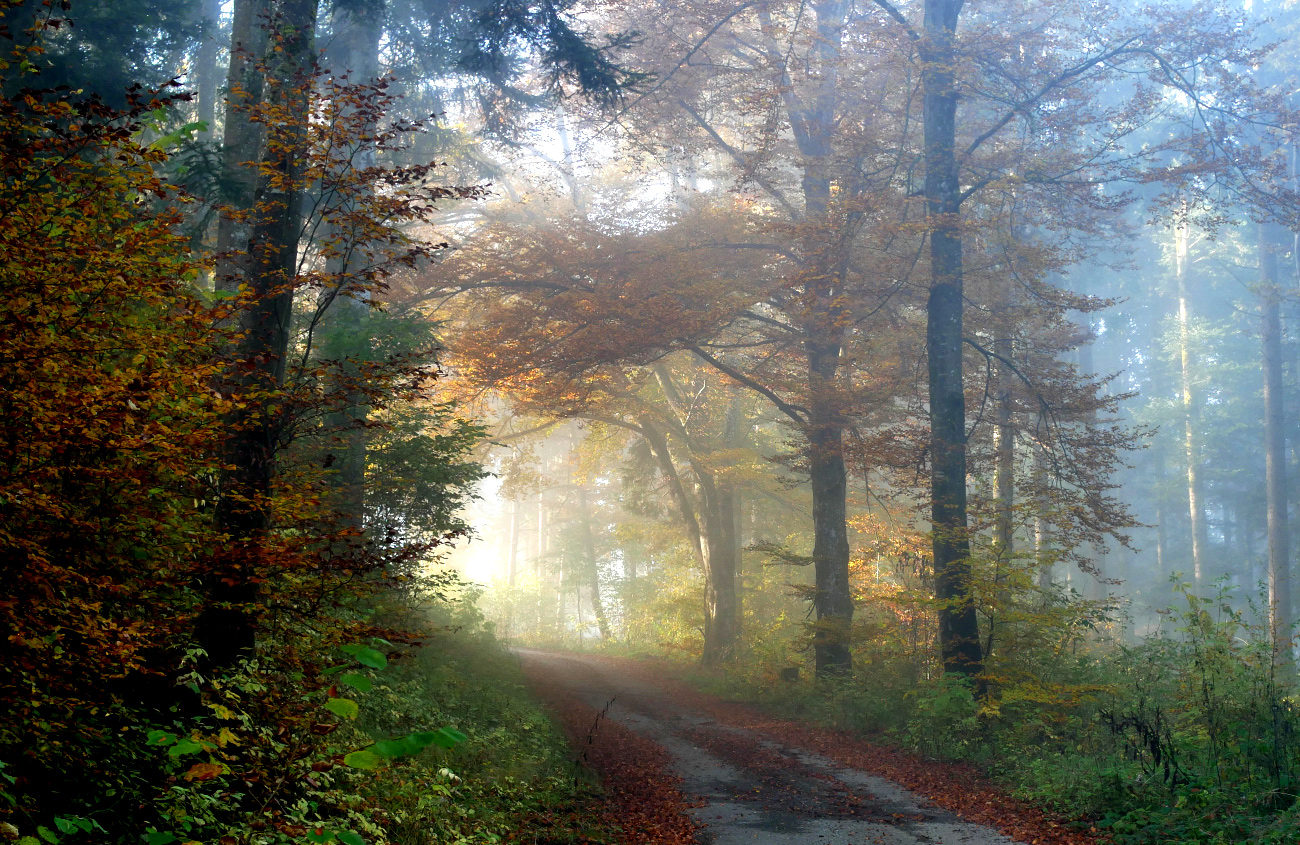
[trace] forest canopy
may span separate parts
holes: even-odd
[[[643,841],[610,816],[575,727],[528,666],[530,649],[674,660],[720,694],[980,772],[1066,826],[1117,842],[1290,842],[1297,831],[1296,549],[1289,531],[1300,452],[1300,159],[1294,3],[894,0],[535,0],[0,0],[0,547],[6,575],[0,597],[0,837],[23,845],[341,842]]]

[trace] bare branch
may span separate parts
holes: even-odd
[[[690,351],[725,375],[759,393],[769,400],[783,413],[800,425],[806,425],[807,409],[784,401],[773,391],[752,378],[722,362],[697,346],[690,346]]]
[[[877,6],[883,10],[898,23],[903,26],[909,37],[914,42],[921,42],[921,36],[911,25],[901,11],[888,0],[873,0]]]

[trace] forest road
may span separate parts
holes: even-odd
[[[688,812],[704,826],[697,839],[705,845],[1013,845],[1015,841],[988,827],[965,822],[889,780],[840,765],[824,756],[774,741],[754,731],[725,725],[655,687],[650,678],[598,657],[515,649],[531,673],[537,673],[610,719],[666,749],[682,792],[695,806]]]

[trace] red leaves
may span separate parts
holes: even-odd
[[[525,665],[529,685],[546,703],[560,720],[574,748],[580,749],[583,762],[601,775],[609,801],[605,823],[620,830],[618,840],[623,845],[695,845],[698,826],[684,813],[689,805],[677,786],[680,779],[669,773],[669,757],[661,747],[610,720],[600,719],[597,727],[598,712],[574,698],[563,688],[532,672]]]

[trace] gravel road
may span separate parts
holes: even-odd
[[[889,780],[840,765],[821,755],[774,741],[750,730],[725,725],[653,686],[652,682],[601,658],[518,649],[529,670],[565,687],[575,698],[668,751],[674,774],[682,779],[681,790],[696,805],[689,812],[705,826],[699,840],[706,845],[941,845],[1012,845],[1015,841],[990,828],[965,822]]]

